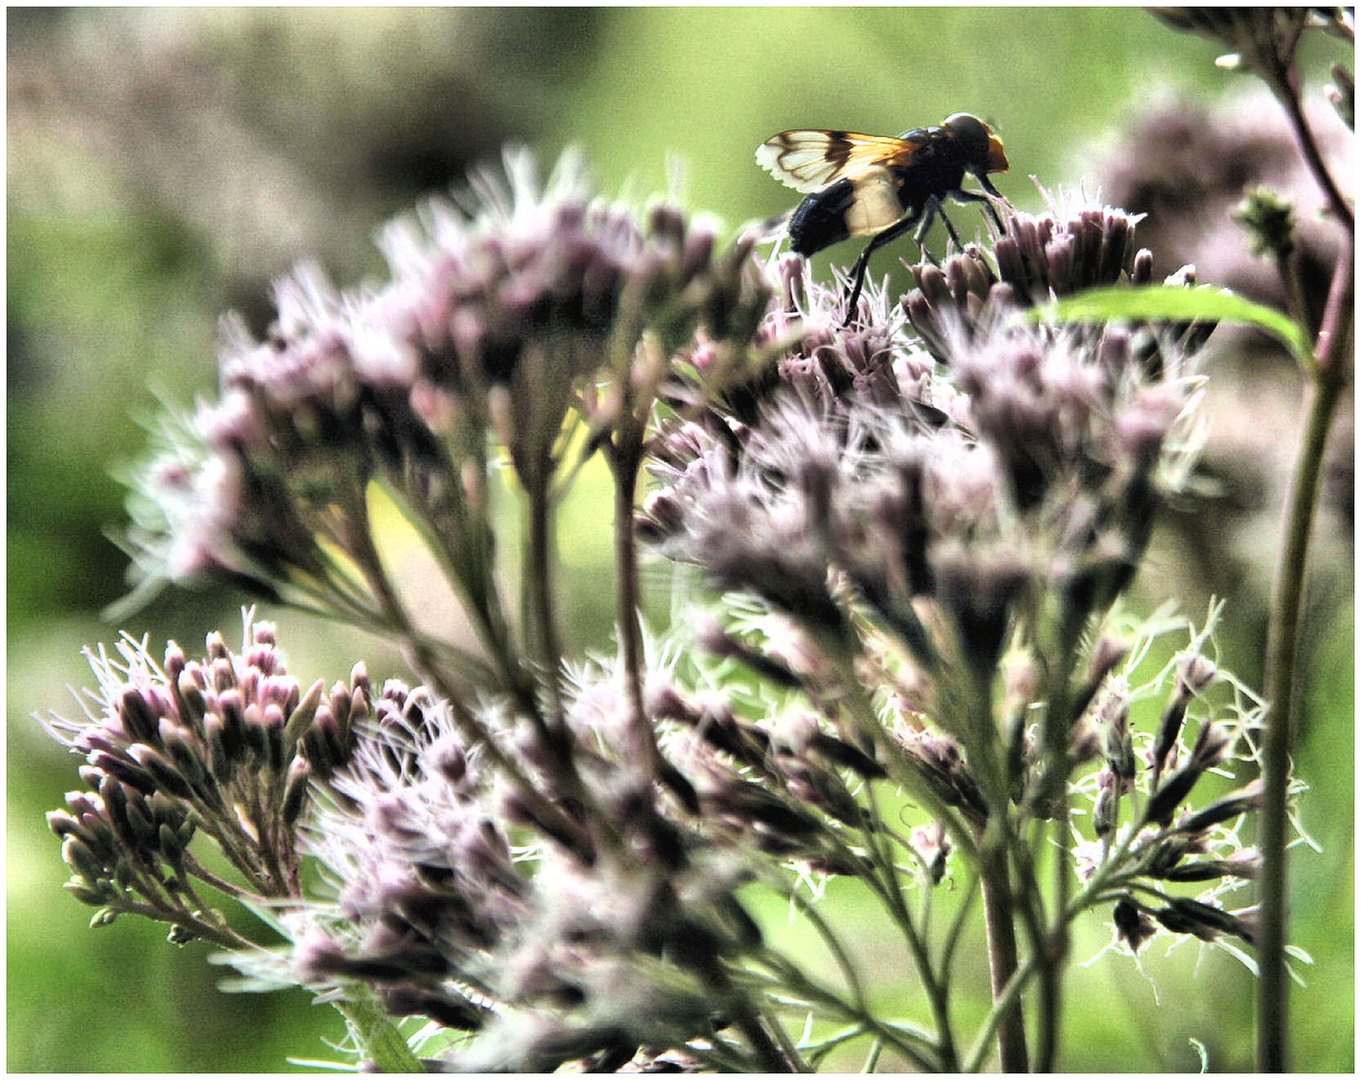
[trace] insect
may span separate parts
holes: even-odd
[[[790,130],[774,135],[756,149],[756,161],[786,185],[806,195],[788,222],[792,251],[807,257],[849,237],[874,234],[854,264],[846,308],[849,321],[863,286],[871,253],[916,227],[915,241],[925,257],[934,262],[922,241],[937,216],[941,217],[956,248],[963,248],[957,232],[943,210],[946,197],[962,202],[981,202],[1000,231],[1001,221],[989,198],[1006,201],[988,178],[989,173],[1006,171],[1009,166],[1002,143],[987,124],[970,114],[956,113],[937,126],[912,129],[895,138],[828,130]],[[965,190],[961,186],[967,173],[975,176],[987,194]]]

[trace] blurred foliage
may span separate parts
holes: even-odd
[[[1137,105],[1168,86],[1207,100],[1227,89],[1207,44],[1166,31],[1139,10],[1092,8],[813,8],[329,9],[12,9],[8,10],[8,1067],[15,1071],[280,1071],[289,1057],[324,1058],[339,1018],[298,995],[221,995],[202,947],[170,948],[157,927],[126,921],[92,933],[85,909],[62,894],[63,867],[41,817],[74,781],[74,766],[30,719],[35,709],[72,708],[67,688],[89,681],[78,647],[114,637],[99,611],[123,593],[123,558],[104,533],[122,520],[116,471],[138,456],[162,400],[184,405],[212,387],[215,316],[236,306],[260,329],[268,319],[267,283],[301,256],[316,256],[343,283],[377,271],[373,229],[511,139],[530,142],[549,156],[568,143],[581,144],[606,191],[631,179],[642,194],[668,183],[667,154],[680,155],[688,204],[717,213],[728,228],[790,208],[793,196],[753,165],[753,147],[781,128],[826,126],[889,134],[970,110],[999,128],[1014,168],[998,185],[1021,207],[1039,204],[1030,173],[1052,186],[1096,179],[1094,160]],[[1351,564],[1332,544],[1313,599],[1299,771],[1314,785],[1302,815],[1325,854],[1296,849],[1294,938],[1317,960],[1294,999],[1299,1068],[1350,1072],[1353,1061],[1352,677]],[[1077,1071],[1195,1070],[1198,1039],[1216,1071],[1248,1068],[1252,1059],[1251,976],[1220,953],[1145,958],[1161,994],[1124,958],[1080,967],[1110,936],[1094,914],[1076,938],[1063,1066]],[[564,512],[565,603],[579,640],[604,645],[610,625],[608,552],[589,479]],[[334,679],[363,655],[377,679],[402,673],[399,658],[370,638],[282,614],[281,636],[298,675]],[[197,647],[213,627],[234,638],[240,597],[207,591],[164,595],[127,627]],[[1193,613],[1203,602],[1181,535],[1164,542],[1149,600],[1173,594]],[[1250,677],[1259,666],[1255,604],[1235,613],[1225,661]],[[865,923],[862,953],[884,970],[887,991],[912,999]],[[1268,535],[1238,578],[1260,594],[1274,544]],[[987,1008],[981,943],[969,943],[979,977],[963,990]],[[785,921],[779,909],[764,912],[773,934]],[[886,252],[874,273],[897,264]]]

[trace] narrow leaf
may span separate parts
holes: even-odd
[[[1231,323],[1256,327],[1281,341],[1299,362],[1308,364],[1312,357],[1310,343],[1296,323],[1280,311],[1245,299],[1227,290],[1208,286],[1196,288],[1161,285],[1139,286],[1115,286],[1091,289],[1030,312],[1031,321],[1084,322],[1123,320],[1191,322],[1195,321]]]
[[[363,1057],[380,1072],[387,1073],[425,1072],[420,1061],[411,1050],[405,1038],[376,1003],[371,1000],[338,1002],[334,1003],[345,1017],[352,1036]]]

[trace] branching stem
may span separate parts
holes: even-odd
[[[1286,506],[1282,540],[1273,588],[1269,622],[1264,692],[1269,705],[1263,744],[1264,797],[1259,844],[1263,859],[1260,887],[1260,931],[1257,948],[1260,977],[1258,1008],[1258,1067],[1263,1072],[1284,1072],[1288,1067],[1288,973],[1286,969],[1288,792],[1292,749],[1300,624],[1308,565],[1309,543],[1317,507],[1328,436],[1340,398],[1351,377],[1346,348],[1351,332],[1354,279],[1354,240],[1349,235],[1343,242],[1315,350],[1315,361],[1306,392],[1305,427]]]

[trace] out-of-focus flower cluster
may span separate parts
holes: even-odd
[[[67,887],[83,902],[100,907],[102,919],[135,910],[172,922],[181,941],[222,927],[222,920],[197,896],[193,879],[219,884],[188,849],[196,832],[208,834],[246,884],[247,893],[257,898],[300,897],[298,825],[310,800],[310,780],[323,780],[347,762],[369,708],[367,674],[356,664],[348,683],[336,683],[329,693],[320,679],[305,689],[285,669],[270,622],[249,623],[242,651],[233,654],[219,633],[208,636],[206,658],[191,661],[177,644],[170,643],[159,665],[143,643],[125,637],[115,658],[102,649],[88,656],[99,687],[90,693],[83,721],[51,717],[48,730],[86,760],[79,770],[87,790],[68,792],[66,809],[48,814],[49,826],[63,840],[63,856],[74,876]]]
[[[431,202],[419,219],[392,222],[382,240],[392,279],[375,288],[339,291],[316,266],[304,265],[276,287],[277,322],[260,341],[235,317],[225,319],[220,357],[221,395],[186,422],[162,432],[166,448],[139,478],[130,547],[145,583],[215,574],[246,584],[270,598],[307,599],[351,617],[374,618],[384,600],[375,579],[364,496],[370,480],[384,481],[423,527],[478,619],[495,622],[488,597],[496,589],[482,554],[490,538],[487,483],[489,436],[504,447],[525,487],[541,489],[561,460],[568,411],[577,406],[597,432],[610,429],[623,398],[648,406],[670,350],[701,327],[714,343],[744,338],[764,310],[765,294],[741,247],[716,256],[711,228],[662,203],[645,216],[592,196],[578,158],[567,154],[545,183],[527,152],[507,151],[504,178],[481,173],[462,202]],[[616,389],[579,396],[593,376]],[[644,337],[657,347],[638,352]]]
[[[334,904],[313,908],[294,954],[294,977],[321,989],[346,980],[368,982],[395,1015],[420,1014],[443,1028],[480,1034],[445,1059],[458,1069],[544,1072],[576,1059],[610,1072],[644,1048],[675,1048],[700,1039],[693,1052],[716,1064],[734,1052],[723,1029],[739,1029],[750,1002],[731,980],[732,966],[762,948],[762,933],[733,892],[753,875],[752,850],[805,857],[837,847],[835,818],[859,813],[838,766],[849,759],[877,775],[874,765],[808,720],[796,738],[739,720],[721,699],[700,700],[658,676],[648,702],[668,750],[660,784],[654,786],[628,754],[628,706],[615,671],[594,668],[581,676],[567,710],[585,802],[573,811],[598,840],[589,857],[533,832],[535,813],[461,736],[441,700],[391,681],[375,703],[376,725],[334,784],[332,802],[310,827],[311,845],[338,887]],[[497,743],[555,797],[551,769],[538,761],[533,735],[506,715],[484,717]]]
[[[1291,262],[1300,281],[1299,298],[1307,323],[1317,329],[1337,258],[1341,231],[1327,213],[1327,201],[1303,162],[1285,117],[1266,89],[1235,84],[1234,93],[1212,107],[1178,98],[1157,101],[1135,116],[1119,140],[1109,147],[1097,171],[1104,193],[1118,203],[1147,211],[1138,232],[1157,255],[1156,266],[1163,274],[1183,263],[1194,263],[1202,279],[1286,311],[1290,304],[1276,260],[1253,256],[1243,225],[1234,220],[1234,211],[1249,193],[1266,191],[1291,206]],[[1269,565],[1279,508],[1293,463],[1291,441],[1279,435],[1301,423],[1294,365],[1270,338],[1247,328],[1224,326],[1208,345],[1207,369],[1214,372],[1213,389],[1204,402],[1207,436],[1201,470],[1220,489],[1218,496],[1180,509],[1168,522],[1184,532],[1179,548],[1190,556],[1181,562],[1187,586],[1223,595],[1232,590],[1239,604],[1266,602],[1243,594],[1244,588],[1261,588],[1270,575],[1248,569]],[[1325,527],[1316,530],[1320,568],[1349,558],[1354,512],[1353,410],[1340,409],[1324,475]],[[1307,98],[1301,105],[1325,163],[1349,194],[1356,168],[1354,136],[1327,107]]]
[[[1103,193],[1122,206],[1138,206],[1146,215],[1139,232],[1158,257],[1157,267],[1165,273],[1183,263],[1194,263],[1203,278],[1281,308],[1288,302],[1274,263],[1254,256],[1241,226],[1231,214],[1249,191],[1266,188],[1293,206],[1293,238],[1311,321],[1316,324],[1338,248],[1337,226],[1321,217],[1327,203],[1300,158],[1288,124],[1265,89],[1239,89],[1213,108],[1176,98],[1157,100],[1134,117],[1128,131],[1104,153],[1099,172]],[[1307,102],[1304,107],[1326,163],[1341,177],[1355,175],[1355,139],[1327,108]]]

